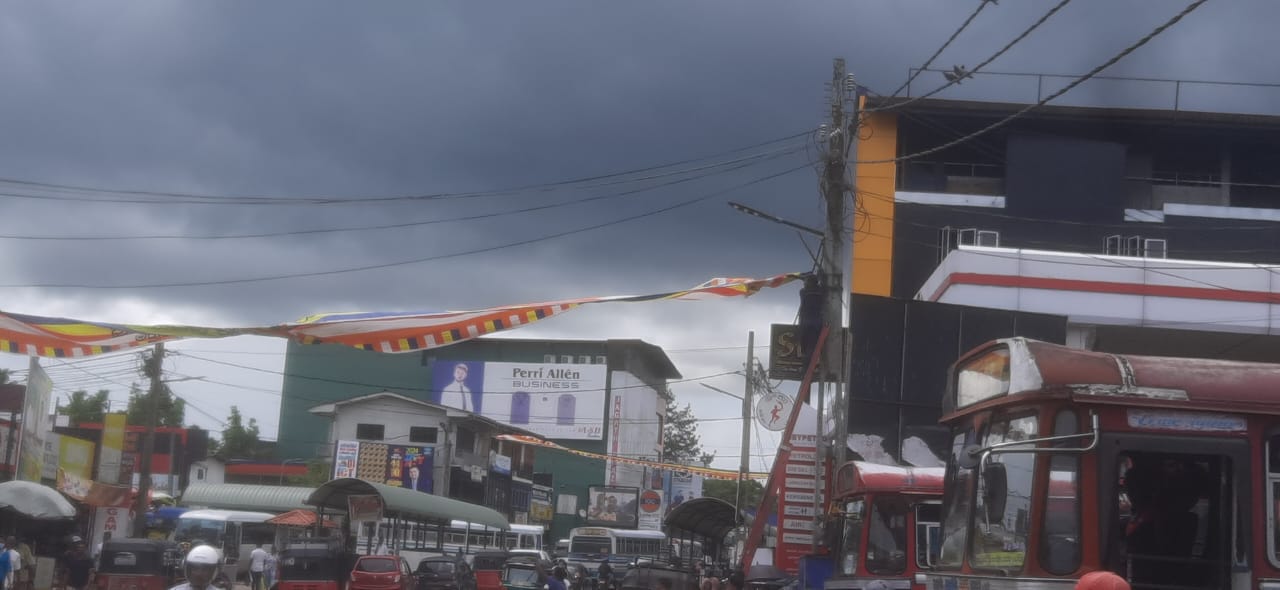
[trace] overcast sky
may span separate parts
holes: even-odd
[[[888,94],[975,8],[977,0],[707,1],[585,2],[170,2],[57,3],[33,0],[7,3],[0,20],[0,178],[112,189],[227,195],[358,198],[481,191],[566,180],[708,156],[802,132],[821,124],[832,57],[845,57],[861,84]],[[48,190],[0,182],[0,310],[130,323],[174,322],[224,326],[277,323],[324,311],[461,309],[582,296],[650,293],[689,287],[715,276],[763,276],[810,269],[809,256],[794,232],[729,210],[730,198],[812,226],[821,224],[822,208],[803,138],[720,157],[782,152],[741,167],[588,188],[453,199],[318,205],[127,203],[127,195]],[[798,298],[794,285],[747,300],[606,305],[579,310],[509,336],[642,339],[666,347],[682,374],[694,378],[741,368],[749,329],[762,341],[771,322],[792,322]],[[1205,80],[1280,82],[1272,41],[1280,4],[1270,0],[1213,0],[1107,74]],[[176,374],[209,379],[173,385],[189,402],[188,420],[216,431],[232,405],[257,418],[266,437],[275,436],[284,342],[249,338],[180,343],[170,349],[260,372],[175,355],[166,366]],[[991,69],[1072,74],[1089,70],[1181,9],[1186,2],[1161,0],[1075,0]],[[1043,0],[1006,0],[985,10],[936,65],[978,63],[1055,3]],[[122,404],[137,361],[128,354],[65,368],[46,360],[60,390],[107,387]],[[1169,84],[1099,82],[1064,96],[1065,102],[1165,106],[1173,103]],[[1280,91],[1187,87],[1182,107],[1280,113]],[[1035,81],[976,78],[942,96],[1034,101]],[[690,382],[672,388],[705,419],[733,417],[733,401]],[[737,465],[737,422],[712,420],[701,427],[705,445],[719,453],[718,467]],[[156,285],[269,277],[441,257],[435,260],[317,277],[182,287]],[[210,237],[423,222],[479,215],[489,217],[388,229],[236,239]],[[571,231],[644,214],[703,196],[700,202],[590,231]],[[185,239],[36,240],[32,237],[131,237],[162,235]],[[565,233],[569,235],[471,255],[451,255]],[[740,392],[742,379],[716,378],[707,383]],[[26,368],[26,358],[4,355],[0,367]],[[777,440],[768,436],[753,452],[770,456]],[[931,72],[912,87],[931,88],[943,80]],[[555,203],[562,205],[531,212],[512,211]]]

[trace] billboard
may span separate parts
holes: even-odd
[[[126,413],[111,413],[105,415],[99,457],[98,473],[97,480],[105,483],[114,484],[121,483],[123,453],[126,423]]]
[[[428,446],[402,445],[341,440],[336,443],[333,473],[334,478],[356,478],[375,483],[411,489],[427,493],[434,493],[434,447]]]
[[[669,484],[667,488],[667,513],[684,502],[702,497],[702,477],[690,474],[668,471]]]
[[[436,360],[432,366],[431,401],[446,406],[476,413],[497,421],[525,429],[549,439],[576,440],[601,440],[603,436],[603,422],[606,387],[606,365],[522,363]]]
[[[49,408],[52,392],[52,382],[39,363],[38,358],[31,356],[23,408],[21,433],[19,445],[18,478],[24,480],[38,483],[42,480],[45,448],[44,437],[51,429]]]
[[[426,446],[408,446],[392,445],[387,447],[385,484],[390,486],[401,487],[427,493],[433,493],[434,453],[434,447]]]
[[[534,484],[531,491],[529,517],[532,522],[543,523],[549,523],[553,518],[554,511],[552,504],[553,489],[549,487]]]
[[[632,487],[590,486],[588,496],[590,503],[585,523],[589,526],[602,526],[618,528],[636,528],[638,519],[639,497],[639,488]]]
[[[56,470],[57,489],[68,495],[79,499],[87,497],[93,483],[92,474],[93,461],[95,446],[92,442],[63,435],[58,439],[59,451],[59,458]]]

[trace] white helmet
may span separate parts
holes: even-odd
[[[219,560],[218,552],[215,548],[207,545],[202,545],[193,548],[186,557],[185,563],[195,565],[217,565]]]

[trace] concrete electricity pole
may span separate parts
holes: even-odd
[[[845,245],[847,212],[845,194],[854,195],[854,176],[848,173],[849,155],[857,141],[858,119],[858,92],[852,76],[846,73],[844,59],[836,58],[833,65],[833,74],[830,91],[830,122],[825,134],[827,149],[821,186],[826,207],[826,220],[822,264],[822,270],[826,295],[824,310],[824,323],[829,329],[822,363],[824,374],[833,376],[832,384],[835,397],[832,408],[836,425],[833,472],[843,464],[847,455],[848,394],[847,389],[848,352],[843,317],[846,291],[842,269],[848,262]],[[819,450],[821,461],[822,447],[820,443]],[[820,416],[824,408],[819,407]]]
[[[158,410],[158,401],[165,385],[163,381],[163,361],[165,354],[164,343],[157,343],[152,354],[145,362],[144,371],[150,382],[148,397],[146,401],[146,430],[142,440],[142,447],[139,457],[139,470],[140,476],[134,508],[133,536],[142,537],[146,527],[146,514],[148,507],[148,498],[151,486],[152,456],[154,452],[154,441]]]
[[[745,386],[742,404],[742,435],[739,471],[734,505],[739,514],[744,506],[745,492],[745,483],[748,479],[749,469],[750,430],[752,423],[752,408],[754,392],[754,331],[749,331],[748,337],[747,358],[745,369]]]

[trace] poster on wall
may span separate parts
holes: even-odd
[[[360,443],[356,441],[339,440],[336,444],[334,460],[334,467],[333,478],[336,479],[357,477],[357,466]]]
[[[500,422],[523,428],[550,439],[575,440],[601,440],[603,436],[603,421],[606,381],[606,365],[521,363],[437,360],[432,363],[431,400],[442,405],[476,413]]]
[[[434,448],[429,446],[411,446],[388,445],[385,460],[386,470],[385,485],[405,488],[428,493],[433,493],[434,453]]]
[[[639,488],[629,487],[597,486],[590,486],[588,495],[590,504],[587,513],[586,522],[588,526],[602,526],[620,528],[635,528],[637,525],[639,501]]]
[[[529,517],[532,522],[550,522],[553,518],[552,495],[552,488],[535,484],[532,489],[530,499],[530,506]]]
[[[38,483],[42,480],[45,448],[44,441],[45,434],[51,431],[49,407],[52,393],[52,381],[39,363],[39,358],[32,356],[30,360],[23,407],[21,432],[19,444],[18,478],[24,480]]]

